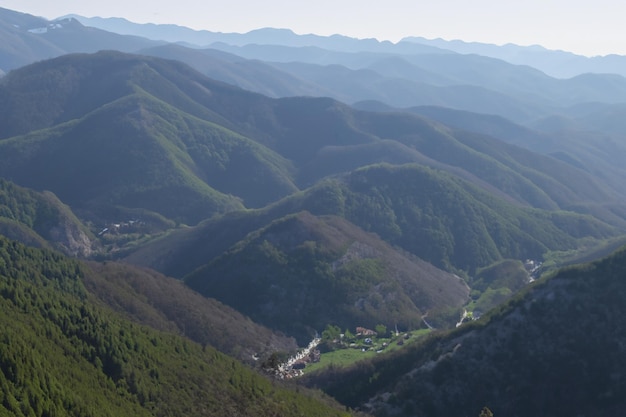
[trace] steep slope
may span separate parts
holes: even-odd
[[[249,315],[255,320],[295,336],[303,343],[330,324],[336,324],[343,328],[352,328],[360,325],[372,327],[379,323],[402,328],[416,328],[421,326],[422,315],[461,306],[467,300],[468,288],[460,278],[439,270],[420,260],[396,251],[375,236],[365,233],[339,217],[316,217],[304,212],[276,220],[266,227],[252,233],[223,255],[185,277],[186,284],[207,296],[214,297]]]
[[[30,15],[16,12],[6,9],[0,8],[0,38],[2,41],[0,51],[0,67],[4,72],[8,72],[12,69],[17,68],[47,57],[62,55],[64,52],[61,48],[50,43],[36,34],[29,31],[34,29],[47,26],[48,22],[44,19]]]
[[[586,265],[565,269],[533,286],[512,301],[475,323],[467,325],[448,335],[440,335],[389,357],[355,367],[348,371],[320,377],[315,383],[328,386],[328,391],[347,404],[360,405],[372,410],[376,415],[418,416],[475,415],[486,405],[497,415],[517,416],[540,415],[561,416],[582,415],[601,417],[622,414],[626,408],[624,400],[626,392],[624,350],[624,310],[626,251],[622,249],[606,259]],[[375,375],[375,383],[365,384],[358,381],[371,381]]]
[[[177,231],[147,244],[126,256],[128,262],[149,266],[172,276],[181,277],[217,257],[248,234],[283,216],[305,210],[317,215],[338,215],[369,232],[374,232],[384,240],[442,268],[472,274],[477,269],[504,258],[541,260],[547,250],[568,250],[578,247],[583,239],[590,242],[616,236],[620,231],[592,217],[563,211],[548,211],[524,207],[485,191],[469,182],[445,172],[415,164],[396,166],[382,164],[361,168],[340,178],[324,181],[303,192],[292,195],[265,209],[243,213],[233,213],[206,221],[194,228]]]
[[[153,271],[111,262],[101,263],[91,262],[84,269],[83,281],[90,292],[108,306],[122,313],[132,320],[154,328],[184,335],[201,344],[208,344],[243,361],[254,363],[254,357],[266,358],[275,351],[294,351],[297,347],[294,340],[276,335],[233,310],[212,299],[203,297],[192,291],[178,280],[166,277]],[[49,192],[39,193],[15,185],[0,178],[0,234],[31,246],[60,249],[70,255],[87,257],[98,249],[96,239],[68,208]]]
[[[42,247],[53,247],[62,251],[67,254],[77,256],[89,256],[97,246],[95,237],[80,221],[67,206],[62,203],[55,195],[49,192],[38,193],[18,186],[10,182],[0,178],[0,234],[33,246]]]
[[[245,208],[265,206],[332,175],[344,175],[367,165],[388,161],[394,164],[418,163],[463,180],[471,194],[486,192],[514,204],[548,210],[573,209],[607,218],[607,212],[619,219],[624,198],[603,185],[598,175],[567,162],[525,151],[487,136],[454,129],[417,115],[402,113],[377,113],[358,111],[329,98],[302,98],[272,99],[211,80],[181,63],[114,52],[104,52],[92,55],[72,55],[40,63],[12,72],[0,83],[0,123],[9,137],[0,141],[0,175],[37,190],[51,190],[76,211],[98,224],[132,217],[163,216],[175,222],[193,224],[217,214]],[[436,236],[441,250],[408,243],[409,235],[404,232],[404,248],[422,246],[408,250],[440,266],[468,272],[506,256],[539,256],[549,248],[573,248],[580,237],[605,238],[617,233],[596,222],[562,213],[554,214],[565,234],[558,232],[552,238],[530,236],[520,225],[520,218],[540,217],[537,224],[545,224],[548,212],[527,212],[507,218],[513,211],[504,208],[504,214],[492,211],[479,217],[495,217],[488,224],[512,223],[513,235],[495,236],[501,227],[476,227],[469,220],[450,227],[440,218],[433,230],[450,230]],[[372,210],[383,218],[377,224],[355,218],[347,218],[367,230],[376,225],[379,235],[397,244],[401,225],[381,214],[390,207],[387,202]],[[258,229],[274,219],[303,210],[347,216],[312,202],[310,207],[300,207],[276,213],[245,233]],[[382,188],[363,188],[358,202],[401,198],[383,197]],[[431,216],[433,220],[447,213],[474,218],[452,202]],[[411,190],[415,183],[412,175],[401,176]],[[554,219],[551,226],[536,228],[539,236],[554,228]],[[572,225],[575,218],[583,222],[578,232]],[[388,189],[394,195],[401,193],[395,184]],[[460,250],[463,245],[483,248]],[[199,267],[213,258],[192,264]],[[477,240],[466,240],[464,234]]]
[[[283,415],[340,416],[348,413],[272,383],[239,363],[207,346],[201,346],[184,338],[127,322],[110,310],[91,302],[81,280],[83,272],[81,264],[52,252],[32,249],[0,237],[0,377],[2,397],[0,411],[1,415],[118,416],[195,415],[202,416],[227,415],[258,416]]]
[[[179,148],[183,155],[171,156],[192,171],[199,171],[201,181],[222,192],[240,197],[248,207],[258,207],[296,190],[294,172],[307,164],[307,171],[324,168],[324,159],[313,162],[319,152],[344,147],[378,144],[384,139],[391,139],[413,148],[432,160],[463,170],[522,202],[545,208],[554,208],[583,201],[606,202],[612,197],[590,175],[560,161],[522,152],[517,148],[507,147],[487,138],[479,138],[448,129],[437,123],[409,114],[380,114],[356,111],[331,99],[293,98],[274,100],[210,80],[182,64],[164,60],[109,52],[92,55],[74,55],[34,65],[15,72],[5,78],[0,89],[0,122],[7,137],[54,126],[67,121],[85,121],[90,112],[103,112],[105,105],[115,104],[119,124],[127,130],[130,119],[133,131],[113,132],[117,137],[144,134],[155,140],[161,135]],[[244,143],[245,151],[229,149],[224,140],[215,143],[215,126],[209,126],[194,118],[226,128],[218,135],[229,142]],[[321,176],[300,177],[300,183],[306,186]],[[256,181],[267,179],[267,183],[245,188],[251,177]],[[246,176],[240,172],[242,166],[250,168],[256,175]],[[276,155],[264,148],[253,146],[247,139],[271,149]],[[344,172],[356,167],[348,166],[334,172]],[[97,131],[93,123],[84,128]],[[244,138],[233,138],[232,131]],[[8,169],[2,175],[12,177]],[[375,163],[381,160],[370,160],[365,163]]]
[[[499,117],[459,111],[437,107],[416,107],[409,110],[444,123],[448,126],[487,135],[532,151],[538,153],[550,156],[596,176],[600,183],[623,196],[625,191],[623,179],[625,172],[622,162],[626,156],[626,151],[624,137],[626,130],[623,125],[624,115],[623,105],[596,104],[592,105],[578,106],[563,110],[561,116],[542,120],[534,124],[534,128],[521,126]],[[615,207],[603,209],[592,201],[586,202],[587,209],[581,207],[579,211],[597,214],[603,211],[602,218],[616,220],[610,211],[619,210]]]
[[[38,61],[76,52],[95,52],[101,50],[117,50],[129,52],[163,43],[133,36],[125,36],[97,29],[84,26],[75,19],[69,18],[52,21],[0,7],[0,64],[0,69],[6,72]]]
[[[303,207],[317,214],[338,213],[365,230],[376,233],[384,239],[440,267],[457,269],[472,273],[478,267],[487,265],[501,258],[540,259],[545,250],[577,246],[576,240],[584,237],[603,238],[615,235],[619,231],[591,217],[560,211],[545,211],[521,207],[473,185],[465,180],[438,170],[411,164],[396,166],[382,164],[363,168],[350,173],[343,182],[327,182],[302,195],[284,201],[282,208],[294,210]]]
[[[274,352],[294,352],[297,348],[295,340],[275,333],[255,323],[247,317],[212,298],[204,297],[190,289],[179,280],[166,277],[152,270],[134,267],[126,264],[110,262],[101,263],[89,262],[84,269],[83,281],[86,288],[95,298],[132,321],[160,330],[182,335],[202,345],[209,345],[241,361],[251,364],[266,359]]]
[[[288,161],[248,139],[213,123],[197,118],[193,113],[205,115],[206,119],[220,118],[195,102],[181,90],[190,86],[177,86],[168,80],[168,76],[178,83],[193,83],[175,72],[177,64],[160,61],[153,67],[142,59],[116,54],[102,53],[94,61],[84,56],[63,57],[41,70],[26,69],[8,77],[11,86],[3,91],[15,101],[15,94],[27,94],[19,86],[30,91],[35,90],[43,99],[27,103],[47,110],[35,115],[40,120],[33,120],[16,105],[2,122],[19,132],[26,130],[21,126],[55,127],[0,142],[3,163],[0,174],[28,187],[52,190],[69,204],[90,212],[100,211],[98,218],[107,217],[106,207],[143,208],[183,222],[194,223],[215,213],[243,207],[241,201],[250,206],[264,205],[297,189],[290,179],[292,167]],[[54,83],[49,90],[37,90],[37,83],[70,66],[78,71],[63,72],[64,82]],[[100,83],[95,80],[105,72],[113,74]],[[26,118],[22,124],[15,116],[16,112]]]

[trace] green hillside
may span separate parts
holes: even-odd
[[[2,169],[0,173],[27,187],[52,190],[64,201],[89,213],[98,212],[98,218],[110,218],[113,207],[142,208],[185,223],[194,223],[213,214],[244,207],[264,205],[297,189],[290,178],[293,169],[288,161],[256,143],[229,130],[192,115],[197,113],[209,118],[210,112],[185,95],[179,88],[190,89],[187,85],[178,86],[166,78],[173,69],[156,66],[164,75],[143,69],[141,60],[114,54],[111,58],[105,54],[93,62],[83,56],[65,57],[55,66],[30,74],[32,68],[11,78],[11,86],[18,89],[21,84],[37,85],[37,81],[52,76],[46,72],[67,70],[67,74],[76,74],[66,68],[78,66],[80,71],[73,77],[64,75],[67,86],[52,84],[42,97],[27,97],[43,101],[40,121],[29,119],[24,121],[29,127],[53,125],[73,114],[77,119],[33,133],[1,141]],[[114,67],[108,81],[114,85],[105,94],[94,91],[91,83],[100,84],[95,79],[102,71],[95,63]],[[12,117],[4,123],[19,130],[19,120],[29,113],[16,107],[6,111]],[[49,109],[60,109],[61,117]],[[84,100],[90,100],[81,107],[76,105]],[[128,82],[122,82],[121,77],[128,77]]]
[[[428,158],[456,169],[446,168],[451,172],[473,182],[480,180],[515,200],[534,207],[547,209],[564,208],[573,201],[611,202],[615,198],[602,182],[592,177],[586,172],[555,159],[520,148],[482,134],[452,129],[420,117],[410,117],[401,113],[359,113],[362,127],[378,136],[393,139],[419,151]]]
[[[114,262],[89,262],[84,269],[83,283],[93,297],[130,320],[160,330],[183,335],[202,345],[209,345],[243,362],[257,365],[275,352],[294,352],[298,348],[295,340],[261,326],[244,315],[212,298],[205,297],[195,292],[179,280],[166,277],[152,270]]]
[[[152,267],[167,274],[180,278],[217,257],[248,234],[283,216],[305,210],[317,215],[334,215],[342,217],[366,231],[375,233],[383,239],[441,268],[472,274],[478,269],[505,258],[542,260],[547,250],[569,250],[584,245],[593,245],[619,234],[618,230],[590,216],[563,211],[548,211],[523,207],[485,191],[469,182],[442,171],[414,164],[395,166],[383,164],[362,168],[342,177],[322,181],[309,189],[286,198],[262,210],[234,213],[206,221],[194,228],[176,231],[160,239],[148,243],[125,257],[129,262]]]
[[[430,48],[368,41],[378,52],[347,53],[315,47],[214,45],[252,57],[274,57],[272,65],[213,50],[199,50],[110,34],[65,18],[46,31],[47,20],[0,9],[0,416],[348,416],[353,408],[381,417],[477,416],[487,406],[496,416],[611,417],[626,413],[626,329],[624,324],[626,248],[590,265],[570,265],[607,255],[626,242],[626,188],[624,180],[624,105],[620,105],[626,84],[619,76],[588,75],[557,81],[534,69],[476,55],[436,52]],[[327,349],[345,347],[343,362],[369,358],[344,367],[321,365],[298,385],[271,380],[256,372],[309,342],[319,331]],[[357,326],[380,330],[380,355],[364,340],[340,334]],[[109,50],[118,47],[182,60],[178,61]],[[389,106],[448,105],[464,111],[425,106],[398,112]],[[405,337],[397,332],[422,328],[426,338]],[[371,100],[357,108],[335,100]],[[534,124],[535,131],[492,114]],[[333,37],[324,42],[340,44],[363,42]],[[286,32],[261,31],[270,39]],[[273,99],[226,82],[278,97]],[[59,56],[67,51],[102,51]],[[321,388],[336,400],[310,388]]]
[[[67,206],[62,203],[55,195],[50,192],[37,193],[0,178],[0,234],[36,247],[53,247],[70,255],[89,256],[98,246],[94,235],[88,230]]]
[[[321,332],[328,324],[339,325],[342,329],[363,326],[372,328],[377,324],[414,329],[422,326],[422,316],[429,313],[434,316],[439,312],[460,307],[467,300],[468,288],[461,279],[405,254],[397,252],[374,235],[368,234],[343,219],[333,216],[319,217],[304,212],[281,218],[260,229],[253,232],[222,255],[185,277],[186,284],[207,296],[213,297],[243,312],[259,322],[297,337],[301,345],[305,344],[317,331]]]
[[[47,415],[65,416],[218,415],[299,415],[322,416],[347,414],[320,402],[274,384],[208,346],[202,346],[184,338],[133,324],[107,309],[91,302],[81,280],[85,270],[81,264],[52,252],[32,249],[0,237],[0,302],[2,311],[0,337],[0,414],[16,416]]]
[[[518,416],[538,415],[561,416],[583,415],[597,417],[620,415],[626,410],[625,354],[624,299],[625,294],[626,250],[622,249],[605,259],[589,264],[564,269],[532,286],[511,301],[474,323],[465,325],[449,334],[440,334],[392,355],[353,367],[348,371],[337,370],[314,378],[309,382],[318,386],[323,386],[340,400],[353,406],[359,405],[377,415],[424,416],[475,415],[486,405],[495,415]]]
[[[272,99],[209,79],[180,62],[110,51],[93,54],[74,54],[34,64],[9,73],[0,84],[0,124],[3,128],[0,143],[0,175],[26,187],[51,191],[83,216],[98,224],[125,220],[113,216],[143,210],[146,216],[160,215],[178,223],[194,224],[213,215],[239,209],[263,207],[331,175],[343,174],[367,165],[385,162],[396,164],[417,163],[448,172],[498,196],[527,206],[552,210],[569,209],[597,215],[618,225],[620,214],[609,208],[623,206],[623,199],[603,185],[601,176],[551,157],[539,155],[482,135],[456,130],[416,115],[405,113],[378,113],[358,111],[331,99],[299,97]]]
[[[546,211],[521,207],[487,192],[469,182],[444,172],[413,164],[394,166],[383,164],[358,169],[339,181],[326,181],[303,194],[284,200],[280,209],[305,208],[315,214],[339,214],[365,230],[377,233],[380,237],[440,267],[451,268],[472,273],[479,267],[486,266],[502,258],[525,259],[540,259],[547,249],[576,247],[582,238],[603,239],[614,235],[618,232],[610,226],[591,217],[563,211]]]

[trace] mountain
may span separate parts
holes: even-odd
[[[598,244],[619,234],[619,221],[608,226],[602,212],[587,207],[623,207],[622,197],[584,170],[560,160],[533,153],[481,134],[456,130],[420,116],[404,113],[375,113],[358,111],[331,99],[301,97],[273,99],[211,80],[181,63],[158,58],[109,52],[65,56],[12,71],[0,85],[1,122],[8,137],[0,141],[0,174],[22,186],[51,191],[81,217],[90,221],[105,249],[98,256],[124,259],[185,280],[194,288],[241,311],[269,327],[303,339],[332,322],[344,325],[376,324],[376,318],[415,328],[423,315],[457,309],[468,299],[441,280],[449,297],[429,304],[411,294],[418,292],[434,299],[434,291],[405,284],[408,273],[380,267],[395,264],[393,252],[385,251],[368,265],[349,266],[357,269],[328,273],[329,267],[346,253],[322,237],[311,253],[306,241],[296,244],[297,251],[281,247],[285,264],[261,251],[263,240],[248,240],[287,216],[307,210],[315,216],[329,215],[343,217],[342,232],[354,237],[360,228],[438,267],[469,278],[479,269],[507,258],[541,260],[547,251],[580,249],[582,245]],[[268,277],[301,276],[295,292],[312,294],[292,323],[283,319],[296,300],[272,291],[274,280],[265,281],[255,294],[267,301],[241,304],[242,296],[232,300],[238,286],[246,288],[258,269],[241,260],[251,253],[256,265],[266,265]],[[369,276],[363,286],[342,286],[341,308],[331,309],[323,291],[313,292],[313,283],[340,281],[351,274]],[[195,224],[216,216],[194,229],[183,228],[151,242],[149,237],[181,223]],[[381,304],[380,310],[365,308],[376,303],[369,298],[388,297],[398,304]],[[323,230],[325,222],[314,216],[300,223]],[[307,275],[302,268],[308,263],[322,265],[318,272]],[[363,309],[349,310],[361,298]],[[375,277],[386,277],[377,291]],[[598,217],[565,211],[572,208]],[[123,230],[131,224],[141,226],[139,230]]]
[[[300,62],[274,63],[275,67],[291,76],[319,86],[321,91],[328,90],[332,92],[328,95],[344,102],[353,104],[361,101],[374,100],[380,101],[396,107],[408,107],[420,105],[436,105],[461,109],[470,109],[487,114],[498,114],[515,120],[528,121],[550,112],[545,103],[534,103],[480,86],[468,85],[456,85],[450,80],[431,83],[432,79],[448,78],[444,76],[404,62],[411,67],[408,71],[416,74],[408,78],[398,73],[398,65],[393,68],[386,68],[389,57],[364,68],[353,69],[338,64],[320,65]]]
[[[20,187],[10,182],[0,178],[0,233],[5,236],[33,246],[45,248],[54,248],[60,250],[69,255],[86,257],[92,254],[99,246],[96,238],[86,226],[82,224],[68,206],[64,205],[52,192],[44,192],[40,193]]]
[[[175,44],[169,44],[140,50],[137,52],[146,55],[168,59],[172,59],[187,63],[190,66],[213,79],[237,86],[246,90],[256,92],[273,98],[293,96],[333,96],[333,91],[325,90],[322,86],[308,83],[274,67],[270,64],[255,60],[248,60],[232,54],[210,48],[204,49],[190,48]]]
[[[128,319],[161,330],[186,336],[198,343],[212,346],[244,362],[255,363],[254,358],[265,359],[275,352],[292,352],[298,348],[293,339],[277,335],[253,322],[246,317],[211,298],[206,298],[192,291],[178,280],[165,277],[151,270],[110,262],[90,262],[82,265],[83,283],[92,295],[111,308],[125,315]],[[0,179],[0,234],[35,247],[60,249],[68,255],[86,258],[101,252],[108,239],[94,236],[78,219],[67,206],[63,204],[50,192],[38,193]],[[119,227],[146,231],[144,226],[135,224]]]
[[[407,107],[419,105],[440,105],[462,110],[500,115],[519,122],[529,122],[542,114],[551,114],[559,111],[561,107],[596,101],[615,103],[624,102],[626,84],[623,76],[606,74],[580,74],[569,79],[555,79],[528,65],[513,65],[501,60],[478,55],[446,54],[439,53],[365,52],[357,49],[350,53],[322,49],[314,46],[295,47],[273,44],[230,45],[225,43],[216,43],[211,47],[251,59],[269,61],[278,68],[298,78],[336,92],[332,96],[340,100],[350,103],[366,100],[379,100],[396,107]]]
[[[0,81],[0,232],[37,248],[30,248],[0,236],[0,415],[347,415],[351,406],[379,415],[476,415],[486,406],[499,415],[621,415],[623,408],[622,277],[626,258],[624,250],[598,263],[570,268],[535,281],[542,269],[603,255],[625,241],[626,197],[623,181],[625,80],[621,75],[589,74],[558,80],[533,68],[483,56],[465,55],[408,42],[396,44],[342,37],[299,36],[285,30],[266,29],[243,35],[219,34],[207,50],[101,31],[69,18],[50,21],[2,9],[0,13],[0,57],[9,69]],[[326,327],[452,328],[464,308],[481,319],[449,332],[440,331],[397,352],[344,369],[334,367],[305,381],[335,396],[343,406],[306,389],[269,381],[251,369],[294,350]],[[196,35],[181,28],[169,27],[171,36]],[[53,249],[92,260],[83,262],[65,257]],[[94,54],[66,52],[108,49]]]
[[[243,197],[247,205],[260,205],[293,191],[290,163],[274,152],[216,123],[229,124],[197,100],[210,95],[210,89],[223,90],[234,98],[243,92],[209,80],[194,72],[190,79],[184,73],[190,69],[172,61],[153,60],[154,66],[143,58],[104,52],[91,57],[83,55],[68,56],[9,74],[0,94],[8,100],[4,105],[6,112],[0,121],[8,134],[24,135],[1,141],[3,164],[2,175],[31,188],[53,190],[64,201],[101,218],[111,218],[113,207],[141,208],[185,222],[195,222],[214,213],[243,207],[239,198]],[[256,172],[254,186],[250,183],[248,173],[240,170],[244,167]],[[57,76],[62,79],[46,88],[41,88],[48,78]],[[209,83],[203,91],[198,89],[198,82]],[[32,106],[42,110],[34,114],[28,110]],[[69,162],[59,167],[59,160]],[[42,130],[26,133],[33,128]],[[253,99],[255,95],[243,94]]]
[[[442,268],[473,273],[477,267],[487,265],[502,258],[537,259],[547,248],[568,247],[584,236],[600,238],[615,235],[616,229],[590,217],[561,211],[547,211],[525,208],[477,187],[464,179],[438,170],[415,164],[395,166],[382,164],[364,167],[352,172],[341,181],[321,183],[303,195],[285,199],[280,208],[291,209],[305,208],[316,214],[338,213],[365,230],[376,233],[384,239]]]
[[[451,324],[444,318],[467,301],[467,289],[463,293],[459,280],[413,258],[413,254],[439,267],[473,277],[479,268],[506,258],[541,260],[547,250],[569,250],[577,247],[579,239],[602,239],[616,235],[614,229],[587,216],[522,208],[478,190],[467,182],[419,165],[396,167],[382,165],[359,169],[340,181],[330,180],[261,210],[233,213],[207,220],[196,227],[176,231],[127,253],[124,261],[154,268],[185,280],[186,284],[205,295],[216,298],[270,327],[297,337],[301,344],[329,323],[345,328],[383,323],[410,329],[420,327],[423,315],[428,313],[429,321],[443,327]],[[468,280],[477,292],[502,291],[500,284],[482,285],[480,273],[475,280]],[[503,282],[503,296],[507,297],[520,287]],[[407,252],[391,250],[380,238]],[[377,234],[369,235],[359,228]]]
[[[355,52],[360,51],[412,54],[425,53],[456,53],[466,55],[472,54],[499,59],[515,65],[523,65],[535,68],[553,77],[564,79],[587,73],[626,75],[624,68],[624,57],[617,55],[587,57],[564,51],[548,49],[538,45],[524,46],[511,44],[497,45],[475,42],[466,42],[459,40],[428,39],[421,37],[406,37],[396,43],[386,42],[379,42],[373,39],[358,39],[337,35],[327,37],[312,35],[299,35],[288,29],[263,28],[243,34],[231,33],[222,33],[191,29],[177,25],[139,24],[120,18],[87,17],[76,15],[68,15],[63,18],[74,18],[84,25],[120,34],[139,36],[154,40],[161,40],[173,43],[185,43],[204,47],[216,43],[224,43],[237,46],[249,44],[281,45],[295,47],[312,46],[339,51]]]
[[[257,29],[243,34],[214,32],[203,30],[195,30],[181,26],[169,24],[138,24],[122,18],[112,18],[88,17],[72,14],[62,17],[76,19],[84,25],[120,34],[139,36],[150,39],[175,43],[188,44],[198,47],[206,47],[215,43],[223,43],[240,46],[250,44],[281,45],[296,47],[312,46],[339,51],[387,51],[396,50],[399,46],[387,41],[381,42],[375,39],[357,39],[337,34],[332,36],[322,36],[311,34],[299,35],[288,29],[266,28]],[[447,52],[434,47],[412,44],[404,44],[401,49],[406,53],[438,52],[443,53]]]
[[[273,332],[265,327],[261,326],[247,317],[212,298],[205,297],[193,291],[179,280],[167,277],[147,268],[137,268],[127,264],[111,262],[89,262],[84,267],[83,284],[93,297],[131,321],[160,330],[186,337],[203,346],[209,345],[228,355],[251,365],[257,365],[268,358],[275,352],[296,352],[297,345],[294,339]]]
[[[185,338],[132,323],[101,304],[93,301],[83,284],[84,267],[80,263],[48,250],[33,249],[0,237],[0,355],[0,383],[2,387],[1,415],[17,416],[40,415],[77,416],[154,416],[166,414],[208,416],[234,414],[245,416],[296,415],[326,416],[331,415],[344,416],[349,414],[335,404],[318,400],[311,396],[268,380],[209,346],[202,346]]]
[[[624,352],[623,298],[625,291],[626,250],[622,249],[608,257],[593,263],[567,268],[541,280],[501,307],[473,323],[462,326],[451,333],[436,335],[397,353],[346,369],[336,369],[311,379],[310,384],[326,387],[327,391],[346,404],[369,410],[376,415],[419,416],[476,415],[486,406],[496,415],[525,416],[538,414],[556,416],[587,415],[597,417],[622,414],[626,408],[624,396],[626,390]]]
[[[528,65],[515,65],[489,55],[463,54],[414,42],[379,42],[372,39],[362,40],[339,36],[297,35],[288,30],[265,28],[245,34],[226,34],[197,31],[171,25],[139,25],[118,19],[84,18],[71,16],[34,29],[36,34],[28,32],[6,36],[39,36],[63,52],[92,52],[102,49],[115,49],[127,52],[145,51],[150,54],[182,60],[209,76],[247,89],[277,97],[296,95],[329,96],[350,104],[365,100],[379,100],[395,107],[408,107],[422,105],[439,105],[461,110],[500,115],[521,123],[529,123],[558,112],[561,107],[593,102],[620,103],[626,95],[626,82],[623,76],[606,74],[578,74],[568,79],[556,79]],[[175,48],[171,46],[149,52],[151,48],[164,44],[164,39],[173,42],[185,42],[191,34],[200,45],[232,54],[224,57],[213,51]],[[120,33],[136,33],[156,40],[121,34],[84,26],[76,19]],[[33,54],[29,62],[25,56],[19,64],[11,64],[4,70],[43,58]],[[19,30],[12,25],[7,30]],[[49,53],[46,58],[61,53]],[[237,61],[232,55],[240,56]]]
[[[601,182],[621,194],[625,191],[622,179],[625,173],[623,168],[622,157],[626,152],[624,148],[626,128],[621,121],[624,114],[624,106],[619,104],[598,104],[586,106],[577,106],[563,110],[562,116],[543,119],[530,127],[519,125],[498,116],[459,111],[441,107],[424,106],[405,109],[441,122],[448,126],[468,131],[484,134],[533,151],[553,157],[590,173],[597,173]],[[361,103],[356,108],[371,108],[372,103]],[[612,213],[606,212],[602,218],[610,218]],[[390,111],[394,109],[377,107],[383,111]]]
[[[475,54],[500,59],[518,65],[527,65],[538,69],[553,77],[560,78],[571,78],[586,73],[615,74],[626,76],[624,69],[626,57],[617,55],[587,57],[564,51],[547,49],[539,45],[523,46],[511,44],[497,45],[474,42],[464,42],[460,40],[427,39],[420,37],[406,37],[399,42],[407,42],[444,49],[463,54]]]
[[[4,73],[34,62],[76,52],[94,52],[106,49],[112,49],[129,52],[159,44],[159,42],[132,36],[125,36],[89,27],[85,27],[75,19],[69,18],[52,21],[7,9],[0,8],[0,62],[0,68]]]
[[[378,73],[388,79],[400,78],[415,83],[422,83],[434,86],[468,86],[479,87],[508,96],[512,99],[521,100],[533,105],[553,107],[572,105],[576,103],[596,101],[619,102],[623,101],[626,82],[623,76],[608,74],[586,74],[567,79],[558,79],[551,77],[536,69],[528,66],[511,64],[501,60],[477,55],[429,53],[411,54],[397,54],[370,52],[341,52],[309,46],[305,47],[292,47],[280,45],[265,45],[253,44],[238,46],[221,43],[215,43],[211,47],[247,58],[275,62],[283,64],[296,62],[324,67],[330,65],[341,65],[353,70],[375,68]],[[415,71],[398,71],[397,60],[405,67],[414,67]],[[438,83],[432,83],[433,74],[437,75]],[[389,65],[390,57],[395,65]]]
[[[468,288],[460,278],[437,269],[423,261],[397,251],[374,235],[368,234],[343,219],[333,216],[314,217],[306,211],[278,219],[267,226],[251,233],[225,253],[185,277],[186,284],[203,294],[217,299],[250,316],[256,321],[296,336],[305,343],[329,324],[338,325],[342,328],[365,326],[371,328],[380,323],[401,328],[420,328],[423,315],[430,313],[434,316],[447,309],[460,307],[467,300]]]
[[[368,165],[386,162],[399,165],[415,162],[452,175],[477,186],[472,193],[481,189],[518,205],[551,210],[575,209],[590,214],[589,205],[620,208],[624,198],[598,180],[597,175],[563,161],[529,152],[487,136],[450,128],[420,116],[403,113],[377,113],[358,111],[331,99],[299,97],[272,99],[211,80],[179,62],[114,52],[70,55],[28,66],[7,75],[0,86],[0,124],[5,138],[0,140],[0,175],[24,187],[51,191],[76,212],[97,225],[118,224],[123,221],[139,220],[168,227],[164,217],[172,222],[194,224],[213,215],[246,208],[259,208],[310,187],[327,176],[345,174]],[[499,257],[489,256],[457,266],[463,270]],[[448,264],[442,257],[426,257],[441,266]],[[415,178],[407,175],[408,187],[413,187]],[[608,236],[605,230],[594,237]],[[590,225],[588,230],[603,228]]]

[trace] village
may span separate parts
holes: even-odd
[[[297,378],[309,372],[329,366],[346,366],[365,358],[400,348],[408,342],[429,331],[425,329],[413,332],[401,332],[397,330],[389,332],[385,326],[381,325],[376,326],[376,330],[369,329],[364,327],[356,327],[354,334],[348,330],[341,334],[338,327],[329,325],[319,338],[317,334],[307,347],[277,365],[268,371],[275,377],[283,380]]]

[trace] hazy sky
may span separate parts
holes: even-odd
[[[626,3],[622,0],[340,0],[299,1],[295,0],[149,0],[0,0],[0,7],[21,11],[50,19],[73,13],[85,16],[120,17],[139,23],[173,23],[197,29],[224,32],[243,32],[264,27],[288,28],[299,34],[312,33],[322,35],[341,34],[354,37],[396,41],[407,36],[419,36],[430,38],[457,39],[498,44],[513,43],[521,45],[539,44],[550,49],[560,49],[590,56],[615,53],[626,55],[626,26],[625,21]]]

